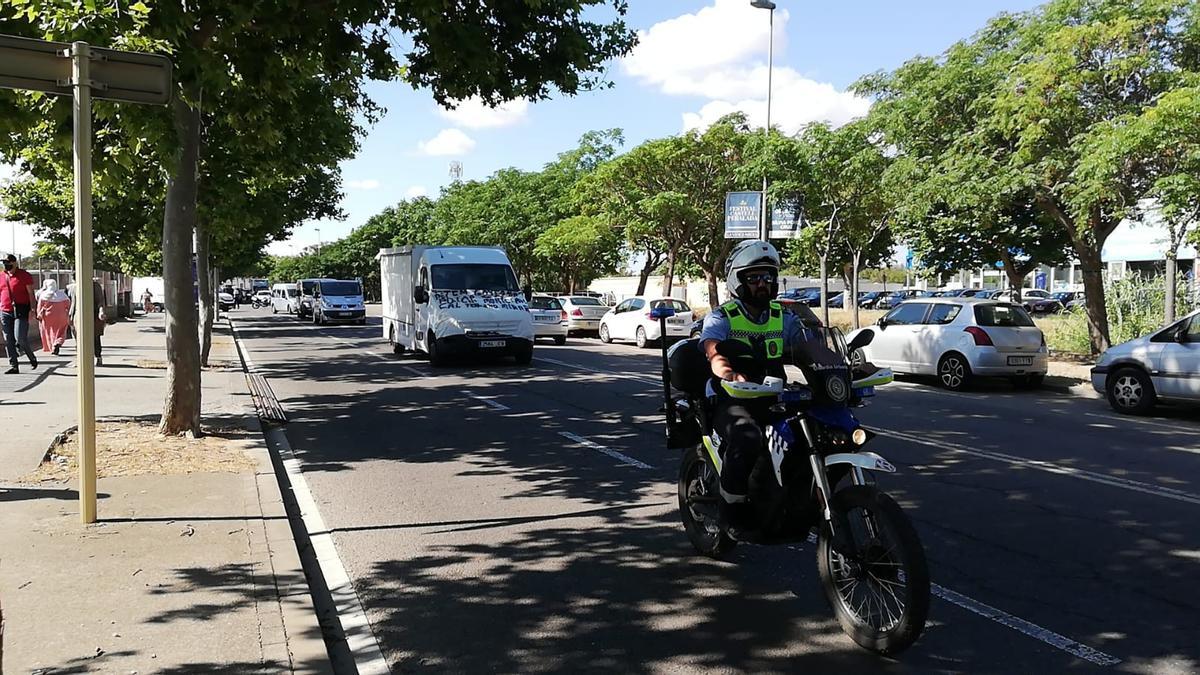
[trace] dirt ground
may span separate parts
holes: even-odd
[[[155,422],[119,421],[97,423],[97,474],[98,478],[144,475],[166,475],[211,472],[238,473],[252,471],[257,467],[243,450],[243,443],[252,437],[253,432],[242,429],[224,428],[208,430],[205,436],[195,439],[179,436],[164,436],[158,433]],[[72,430],[54,446],[39,468],[21,479],[25,483],[62,482],[73,480],[78,473],[76,432]]]

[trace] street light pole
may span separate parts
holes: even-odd
[[[766,123],[764,127],[764,140],[769,139],[769,132],[771,125],[771,106],[773,63],[773,16],[776,5],[772,0],[751,0],[751,6],[757,8],[768,10],[769,21],[768,44],[768,74],[766,108]],[[767,240],[769,236],[768,207],[767,198],[768,182],[766,168],[764,167],[763,183],[760,210],[760,239]]]
[[[318,240],[317,245],[317,254],[320,255],[321,249],[321,241],[320,230],[319,228],[315,228]]]

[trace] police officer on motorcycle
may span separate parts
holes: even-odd
[[[738,244],[729,255],[726,265],[726,285],[733,299],[706,315],[699,338],[699,346],[708,360],[714,377],[730,381],[760,381],[765,375],[785,379],[784,358],[795,345],[819,338],[800,318],[772,299],[777,295],[780,264],[779,254],[773,245],[764,240],[747,240]],[[714,389],[710,381],[707,393],[715,398],[713,428],[724,439],[725,451],[720,481],[720,492],[727,506],[746,502],[749,473],[763,445],[763,433],[758,420],[766,410],[760,401],[734,399],[720,389]],[[727,340],[741,341],[753,350],[753,363],[736,362],[719,352],[719,344]]]

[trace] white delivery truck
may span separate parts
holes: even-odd
[[[521,290],[511,265],[503,249],[497,247],[435,246],[416,245],[380,250],[383,334],[398,354],[407,349],[427,352],[433,365],[443,365],[448,357],[461,354],[502,354],[514,356],[518,363],[527,364],[532,360],[534,329],[527,302],[530,289]]]

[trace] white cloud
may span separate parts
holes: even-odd
[[[405,199],[412,199],[420,197],[428,196],[428,189],[424,186],[417,185],[408,188],[405,192]]]
[[[442,130],[430,140],[418,142],[418,151],[422,154],[433,156],[446,156],[463,155],[470,152],[476,145],[475,141],[460,130],[451,128]]]
[[[380,181],[373,179],[367,179],[363,180],[352,180],[347,182],[347,186],[352,189],[361,190],[373,190],[380,187]]]
[[[454,109],[438,108],[439,115],[459,126],[474,129],[507,127],[517,124],[526,118],[529,105],[528,100],[520,99],[503,103],[495,107],[488,106],[478,97],[471,97],[458,103]]]
[[[699,96],[709,100],[698,112],[684,114],[683,129],[704,128],[728,112],[744,111],[753,125],[763,126],[766,115],[768,21],[764,10],[753,8],[744,0],[713,0],[713,4],[698,11],[661,22],[640,33],[641,42],[622,62],[623,72],[667,95]],[[810,122],[821,120],[841,124],[865,113],[869,107],[869,101],[805,77],[792,68],[776,66],[773,70],[771,124],[792,134]],[[786,29],[789,13],[782,9],[775,11],[775,56],[778,61],[786,50]]]

